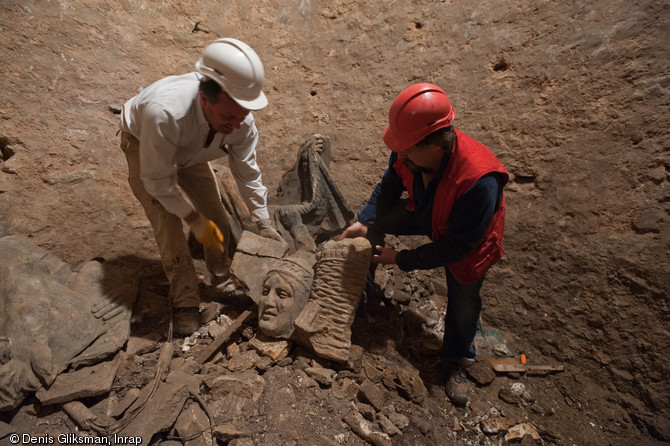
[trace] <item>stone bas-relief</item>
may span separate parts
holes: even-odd
[[[265,277],[261,294],[258,301],[258,326],[265,335],[283,339],[289,339],[293,333],[295,320],[308,301],[314,273],[315,257],[310,251],[298,251],[292,255],[276,261]]]
[[[312,349],[318,356],[342,362],[348,360],[351,343],[351,328],[365,284],[372,253],[371,245],[367,239],[361,237],[353,239],[346,239],[339,241],[332,240],[325,243],[322,250],[317,254],[317,264],[308,303],[296,319],[293,338],[298,342]]]
[[[365,238],[326,242],[316,256],[307,251],[299,251],[288,257],[277,261],[265,276],[262,292],[258,302],[258,326],[264,335],[277,338],[293,340],[313,350],[318,356],[339,361],[349,360],[351,328],[364,286],[372,252],[370,244]]]
[[[355,215],[329,173],[330,149],[330,140],[326,136],[317,134],[310,137],[300,148],[295,168],[283,178],[276,206],[272,206],[275,218],[282,227],[289,231],[296,250],[316,250],[315,236],[328,237],[341,232]]]
[[[8,236],[0,238],[0,358],[0,411],[10,410],[20,404],[28,394],[41,388],[51,386],[59,374],[69,367],[96,363],[110,356],[124,346],[129,335],[131,309],[137,293],[137,280],[129,280],[127,272],[104,266],[101,262],[93,261],[85,263],[78,274],[73,274],[68,266],[52,255],[22,237]]]

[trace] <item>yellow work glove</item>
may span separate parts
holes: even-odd
[[[196,240],[208,248],[223,253],[224,251],[222,234],[216,224],[212,221],[199,214],[195,218],[187,220],[191,231],[195,236]]]

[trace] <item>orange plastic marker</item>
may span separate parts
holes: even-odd
[[[522,364],[526,364],[527,359],[525,354],[521,354],[520,357],[521,362]]]

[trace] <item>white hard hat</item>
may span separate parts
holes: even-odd
[[[206,47],[202,57],[195,65],[198,72],[216,81],[231,98],[241,106],[249,110],[258,110],[267,106],[268,101],[262,90],[264,82],[264,71],[262,63],[255,51],[246,44],[238,40],[230,38],[222,38],[215,41]]]

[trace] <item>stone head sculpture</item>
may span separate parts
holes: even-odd
[[[316,262],[314,254],[307,251],[298,251],[290,256],[278,260],[268,272],[265,277],[261,294],[258,301],[258,325],[263,334],[276,338],[289,339],[293,333],[295,320],[306,305],[309,297],[314,273],[313,267]]]

